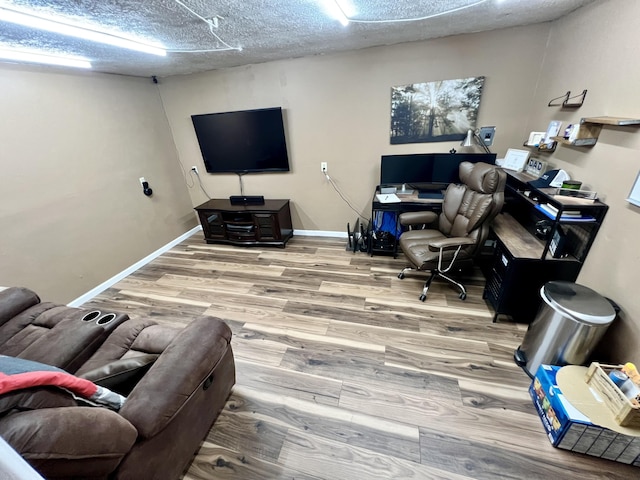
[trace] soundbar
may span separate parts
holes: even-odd
[[[264,196],[230,196],[229,198],[231,205],[261,205],[265,203]]]

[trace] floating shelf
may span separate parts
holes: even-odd
[[[640,119],[627,118],[621,117],[602,116],[598,117],[586,117],[581,119],[578,133],[572,141],[563,137],[552,137],[553,140],[561,144],[575,146],[592,146],[596,144],[603,125],[618,126],[640,126]]]
[[[604,116],[598,117],[587,117],[581,119],[581,123],[585,123],[605,125],[623,126],[627,126],[640,125],[640,119],[618,117]]]
[[[523,143],[523,146],[531,148],[535,148],[538,152],[543,153],[551,153],[555,151],[557,145],[557,141],[554,141],[552,146],[550,147],[545,143],[544,143],[537,145],[533,144]]]

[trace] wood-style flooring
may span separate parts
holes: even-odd
[[[396,276],[406,264],[405,259],[348,252],[345,239],[294,236],[285,249],[240,248],[205,244],[200,232],[88,302],[85,307],[108,308],[150,318],[165,324],[184,325],[200,314],[213,315],[225,320],[233,330],[233,346],[237,369],[237,383],[224,409],[184,476],[185,480],[224,479],[347,479],[638,479],[638,468],[552,448],[526,390],[531,380],[513,363],[512,352],[520,343],[527,327],[506,321],[492,324],[493,312],[482,299],[484,280],[480,273],[466,279],[468,298],[462,302],[452,286],[435,281],[425,304],[418,300],[424,277],[409,274],[401,281]]]

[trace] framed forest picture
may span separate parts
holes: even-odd
[[[391,87],[391,117],[390,144],[422,143],[463,140],[469,129],[475,130],[481,95],[485,77],[481,76],[462,79],[438,81]]]

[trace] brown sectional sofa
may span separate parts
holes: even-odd
[[[128,397],[119,412],[100,407],[87,406],[57,388],[39,387],[0,396],[0,435],[46,479],[177,479],[185,469],[223,407],[235,381],[235,367],[230,342],[232,333],[225,323],[213,317],[199,317],[182,329],[159,325],[147,319],[130,319],[125,315],[110,315],[41,302],[35,292],[22,288],[11,288],[0,292],[0,354],[36,361],[62,368],[68,372],[112,389]]]

